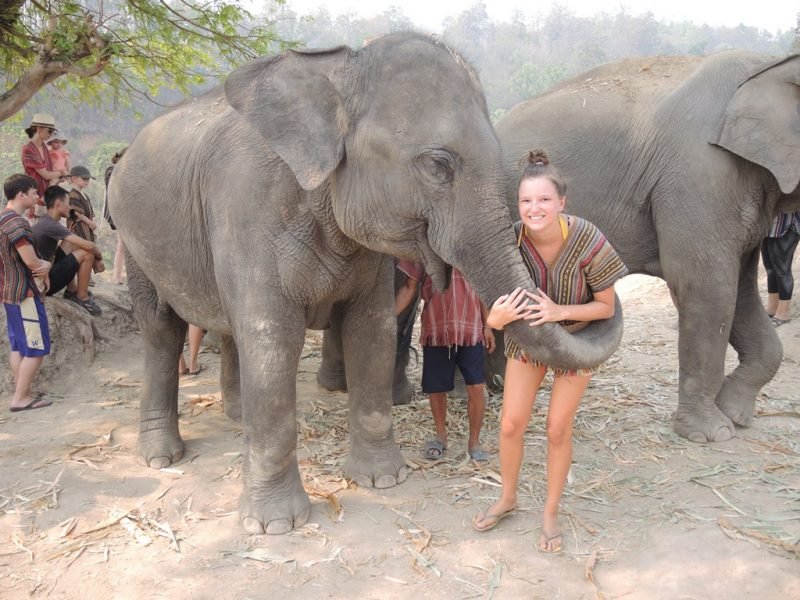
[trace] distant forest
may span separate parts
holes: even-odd
[[[744,49],[782,56],[792,51],[797,39],[796,23],[786,23],[784,31],[773,33],[746,26],[732,28],[714,27],[683,22],[661,23],[648,14],[634,16],[624,11],[580,18],[566,8],[556,6],[545,16],[534,20],[518,15],[507,21],[500,22],[489,19],[485,3],[477,2],[471,8],[444,20],[441,37],[475,67],[481,79],[492,115],[495,119],[515,104],[541,92],[553,84],[602,63],[630,56],[675,55],[706,55],[727,49]],[[49,112],[55,115],[59,128],[68,138],[74,164],[80,162],[101,173],[111,154],[130,141],[142,125],[183,99],[166,89],[156,99],[159,105],[142,98],[134,99],[133,106],[66,106],[49,86],[27,105],[25,120],[34,112]],[[300,16],[283,6],[275,6],[267,1],[262,18],[270,20],[281,38],[311,48],[329,47],[343,44],[357,48],[371,38],[386,33],[407,30],[422,31],[399,9],[393,8],[368,20],[351,14],[333,18],[324,8],[310,15]],[[5,174],[19,161],[19,145],[12,143],[17,136],[22,144],[24,123],[12,120],[4,122],[1,129],[0,166]]]

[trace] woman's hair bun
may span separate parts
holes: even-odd
[[[543,166],[550,164],[549,158],[546,152],[542,149],[535,149],[528,152],[528,160],[530,164],[535,165],[541,164]]]

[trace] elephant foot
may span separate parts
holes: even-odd
[[[348,388],[344,370],[338,370],[333,368],[329,368],[323,363],[317,373],[317,381],[320,386],[321,387],[329,391],[337,391],[346,392]]]
[[[344,465],[345,476],[361,487],[383,489],[393,487],[405,481],[407,477],[407,469],[405,461],[398,447],[394,443],[390,447],[384,448],[357,449],[353,448]]]
[[[735,424],[742,427],[748,427],[752,426],[755,406],[755,399],[757,391],[750,386],[740,381],[727,377],[717,397],[716,402],[719,409]]]
[[[408,404],[414,399],[414,388],[404,373],[401,378],[396,379],[393,385],[392,396],[394,406]]]
[[[184,445],[176,426],[175,428],[163,429],[151,429],[146,431],[140,430],[138,442],[138,459],[141,464],[157,469],[163,468],[179,461],[183,457]]]
[[[714,406],[710,409],[702,412],[695,410],[682,409],[679,407],[674,416],[673,425],[675,432],[695,443],[720,442],[730,440],[735,436],[735,427],[728,417]]]
[[[285,482],[272,482],[260,486],[257,494],[248,492],[247,485],[240,499],[239,515],[242,526],[249,534],[261,534],[278,535],[285,534],[305,524],[310,516],[310,501],[300,482],[299,473],[295,472],[290,484],[284,486]]]

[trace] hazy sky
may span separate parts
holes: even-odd
[[[688,20],[698,24],[706,23],[712,26],[737,26],[741,24],[767,30],[774,33],[779,29],[785,32],[794,28],[800,8],[800,0],[567,0],[484,0],[489,16],[495,20],[507,20],[514,10],[518,10],[527,16],[546,15],[554,3],[566,8],[579,16],[589,16],[602,12],[616,14],[622,8],[629,14],[636,15],[651,12],[658,21]],[[472,0],[287,0],[287,5],[299,14],[307,14],[324,5],[333,16],[351,12],[368,17],[382,12],[390,6],[399,7],[414,23],[434,31],[440,30],[443,18],[462,12],[476,3]]]

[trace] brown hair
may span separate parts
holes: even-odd
[[[543,149],[535,149],[530,151],[520,159],[519,164],[522,168],[522,172],[519,181],[520,185],[525,179],[532,179],[544,177],[550,180],[554,185],[559,196],[562,197],[566,195],[567,183],[558,171],[551,163],[547,154]]]

